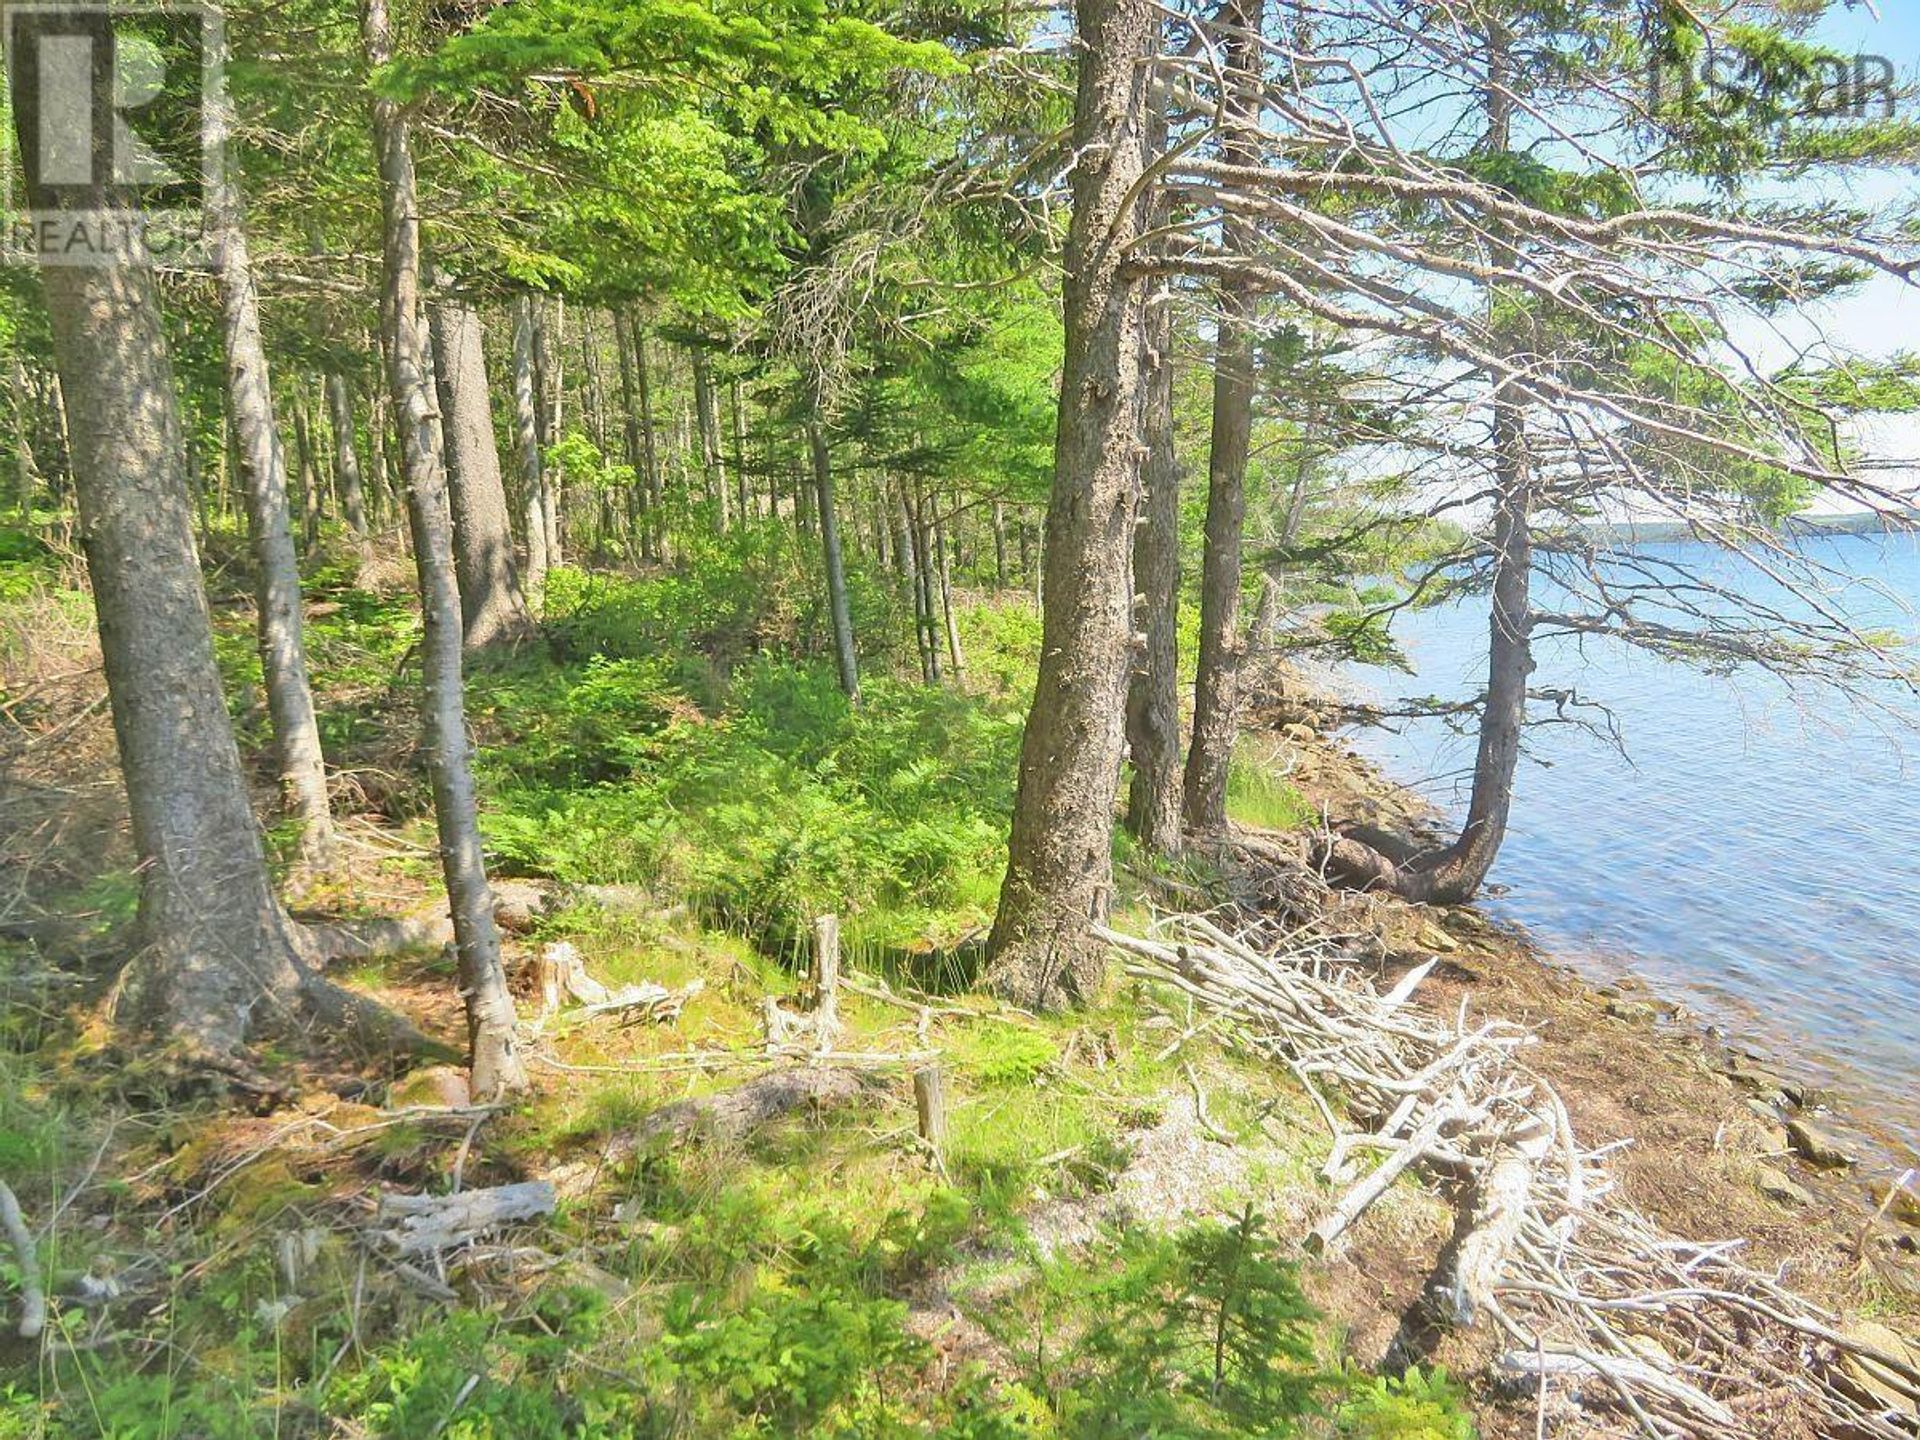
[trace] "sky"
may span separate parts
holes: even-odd
[[[1817,326],[1842,343],[1864,354],[1882,358],[1898,350],[1920,350],[1920,289],[1888,276],[1869,282],[1863,289],[1816,312]],[[1878,20],[1864,3],[1831,12],[1817,32],[1818,38],[1840,50],[1887,57],[1901,76],[1912,81],[1920,71],[1920,0],[1875,0]],[[1913,198],[1920,189],[1920,177],[1908,170],[1861,176],[1841,186],[1835,194],[1877,210]],[[1770,365],[1790,363],[1798,350],[1818,339],[1816,324],[1782,324],[1777,335],[1758,333],[1749,338]]]
[[[1897,351],[1920,351],[1920,287],[1881,275],[1846,297],[1812,309],[1808,317],[1782,318],[1734,338],[1769,369],[1782,368],[1804,350],[1819,346],[1823,338],[1865,356],[1883,358]],[[1920,79],[1920,0],[1875,0],[1876,17],[1864,3],[1832,11],[1815,34],[1838,50],[1887,57],[1904,80]],[[1877,482],[1911,493],[1920,492],[1920,416],[1871,416],[1855,427],[1855,440],[1867,460],[1885,468],[1874,475]],[[1856,178],[1839,186],[1834,196],[1876,210],[1920,198],[1920,175],[1907,170],[1882,172]],[[1815,509],[1841,508],[1829,501]]]

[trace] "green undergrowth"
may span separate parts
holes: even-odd
[[[1023,596],[963,605],[964,685],[924,688],[901,649],[898,587],[854,566],[864,692],[855,707],[836,688],[809,554],[777,531],[748,530],[686,545],[675,569],[633,578],[555,570],[540,639],[470,666],[468,688],[490,857],[497,871],[549,878],[574,897],[509,946],[516,967],[535,944],[570,941],[602,982],[698,986],[671,1025],[559,1016],[542,1033],[537,1098],[478,1129],[376,1108],[431,1096],[424,1079],[370,1092],[307,1074],[300,1102],[256,1118],[221,1100],[158,1103],[138,1057],[109,1074],[82,1064],[58,994],[0,991],[0,1167],[38,1224],[57,1299],[53,1345],[0,1350],[0,1440],[365,1437],[369,1440],[697,1440],[784,1436],[943,1440],[1461,1439],[1471,1433],[1458,1390],[1442,1375],[1373,1378],[1341,1365],[1338,1324],[1308,1303],[1297,1264],[1299,1202],[1323,1157],[1324,1131],[1297,1086],[1229,1049],[1173,992],[1121,978],[1101,1004],[1063,1017],[1028,1017],[969,993],[1004,860],[1019,742],[1039,647],[1039,618]],[[737,1144],[662,1144],[596,1176],[592,1192],[446,1275],[456,1300],[435,1299],[359,1239],[379,1189],[434,1192],[524,1178],[598,1150],[663,1105],[740,1085],[761,1070],[764,998],[794,999],[814,916],[840,915],[851,974],[837,1048],[869,1057],[870,1082],[853,1104],[778,1119]],[[345,793],[424,844],[431,834],[414,732],[419,624],[405,597],[357,589],[350,564],[310,563],[308,642],[325,742]],[[1198,1096],[1214,1135],[1191,1143],[1249,1157],[1188,1208],[1117,1229],[1107,1204],[1138,1154]],[[216,605],[218,644],[243,748],[258,761],[266,723],[245,607]],[[336,978],[446,1016],[454,979],[446,957],[425,952],[344,967]],[[1243,823],[1283,829],[1308,817],[1256,746],[1235,762],[1228,808]],[[364,865],[352,886],[361,899],[430,894],[436,869],[426,849]],[[919,1139],[909,1072],[932,1060],[947,1081],[947,1143],[936,1159]],[[130,914],[132,883],[107,872],[87,891],[106,919]],[[1048,1248],[1037,1237],[1064,1212],[1086,1243]],[[74,1299],[80,1275],[120,1288],[107,1306]],[[56,567],[37,554],[15,563],[42,593]],[[592,902],[592,885],[625,887],[618,914]],[[39,964],[24,948],[0,956],[9,978]],[[1119,839],[1126,894],[1142,867]],[[261,1061],[294,1073],[298,1061],[269,1047]]]
[[[674,1023],[636,1026],[564,1015],[546,1026],[537,1098],[468,1137],[465,1122],[394,1121],[368,1103],[312,1099],[256,1121],[217,1104],[124,1121],[108,1165],[51,1228],[44,1258],[52,1275],[116,1275],[124,1295],[106,1310],[57,1302],[59,1349],[0,1356],[0,1438],[99,1436],[130,1440],[349,1435],[395,1440],[681,1440],[783,1436],[942,1440],[1241,1440],[1292,1435],[1363,1440],[1460,1440],[1469,1434],[1459,1393],[1442,1375],[1383,1381],[1340,1365],[1337,1329],[1304,1296],[1290,1207],[1324,1156],[1324,1135],[1303,1096],[1264,1066],[1221,1047],[1171,989],[1122,978],[1098,1006],[1063,1016],[1032,1017],[979,998],[877,997],[878,977],[856,971],[841,999],[841,1048],[883,1058],[854,1102],[777,1119],[738,1143],[661,1143],[596,1176],[592,1191],[448,1275],[457,1303],[432,1300],[355,1240],[376,1190],[436,1191],[518,1179],[592,1154],[663,1105],[742,1084],[760,1071],[760,1004],[770,992],[797,1004],[791,970],[739,938],[680,919],[610,915],[583,904],[546,919],[539,940],[568,939],[604,982],[701,983]],[[0,1056],[0,1148],[33,1216],[52,1214],[119,1103],[114,1084],[65,1084],[37,1056]],[[1198,1090],[1222,1139],[1191,1143],[1261,1155],[1180,1219],[1095,1224],[1084,1246],[1041,1249],[1034,1229],[1063,1207],[1094,1215],[1145,1143]],[[936,1161],[918,1137],[909,1073],[930,1058],[943,1067],[949,1140]],[[436,959],[415,955],[348,977],[392,989],[448,983]],[[279,1257],[297,1240],[306,1256],[291,1279]],[[688,1064],[690,1053],[733,1058],[724,1066]]]

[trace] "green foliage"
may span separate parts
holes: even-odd
[[[1335,1433],[1342,1440],[1476,1440],[1477,1430],[1464,1407],[1464,1395],[1442,1367],[1427,1372],[1416,1366],[1400,1376],[1369,1377],[1357,1374],[1351,1377],[1352,1393],[1335,1410]]]
[[[1299,1421],[1317,1411],[1322,1382],[1310,1344],[1313,1312],[1263,1220],[1249,1210],[1231,1224],[1206,1223],[1171,1236],[1128,1230],[1072,1260],[1046,1261],[1023,1309],[987,1318],[1015,1354],[1027,1358],[1029,1386],[1047,1397],[1063,1440],[1100,1440],[1119,1435],[1151,1435],[1166,1440],[1222,1440],[1238,1436],[1276,1437],[1299,1433]]]
[[[1231,763],[1228,781],[1227,808],[1230,818],[1241,824],[1272,830],[1292,829],[1312,821],[1316,814],[1298,791],[1275,770],[1270,760],[1241,750],[1236,752]]]

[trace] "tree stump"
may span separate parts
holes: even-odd
[[[823,913],[816,918],[814,927],[813,1000],[815,1032],[819,1050],[831,1049],[838,1035],[837,995],[840,977],[840,942],[837,916]]]
[[[919,1133],[932,1152],[937,1163],[942,1163],[947,1140],[947,1121],[943,1071],[937,1064],[915,1070],[913,1078]]]

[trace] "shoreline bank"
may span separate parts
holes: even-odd
[[[1428,908],[1381,896],[1347,896],[1338,902],[1377,936],[1387,962],[1405,966],[1433,954],[1442,958],[1429,1004],[1460,1005],[1528,1024],[1542,1037],[1536,1061],[1566,1098],[1584,1135],[1623,1144],[1622,1175],[1650,1214],[1682,1233],[1740,1236],[1767,1261],[1790,1269],[1802,1285],[1839,1309],[1871,1299],[1904,1316],[1920,1315],[1920,1182],[1897,1191],[1902,1159],[1824,1087],[1797,1079],[1790,1059],[1661,995],[1637,976],[1596,978],[1535,940],[1524,927],[1474,906]],[[1326,822],[1419,833],[1439,818],[1428,803],[1387,776],[1340,736],[1338,704],[1297,692],[1265,708],[1260,720],[1289,779]]]

